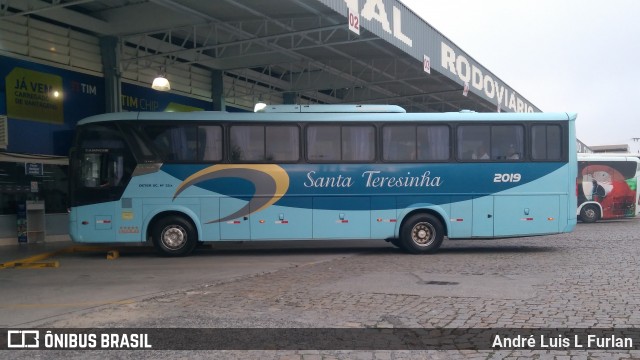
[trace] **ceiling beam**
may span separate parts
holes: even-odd
[[[77,2],[67,3],[63,3],[56,5],[39,0],[24,0],[22,1],[15,1],[11,3],[11,7],[20,10],[24,14],[28,14],[35,13],[39,16],[82,29],[101,35],[110,35],[113,31],[109,23],[72,10],[66,9],[65,6],[76,5]],[[91,2],[89,1],[80,0],[77,3]]]

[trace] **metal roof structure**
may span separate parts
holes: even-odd
[[[183,0],[0,0],[0,19],[28,18],[53,23],[94,37],[115,39],[117,49],[115,63],[125,79],[142,82],[145,77],[134,75],[160,71],[175,72],[173,81],[185,76],[179,74],[195,71],[214,74],[212,82],[225,80],[225,87],[212,91],[213,96],[222,96],[227,102],[246,108],[258,99],[268,103],[379,104],[401,105],[409,112],[443,112],[467,109],[483,112],[534,112],[541,111],[418,16],[398,0],[217,0],[213,1]],[[356,20],[360,34],[355,33]]]
[[[590,148],[593,152],[594,153],[629,153],[630,149],[628,144],[618,144],[614,145],[606,145],[594,146],[590,146]]]

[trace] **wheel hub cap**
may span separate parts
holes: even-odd
[[[434,241],[434,236],[435,230],[431,224],[427,223],[418,223],[413,227],[412,232],[412,239],[414,243],[420,246],[427,246]]]
[[[174,226],[166,229],[165,230],[162,235],[162,240],[165,245],[169,248],[173,249],[177,249],[181,247],[185,244],[186,240],[186,234],[185,230],[178,226]]]

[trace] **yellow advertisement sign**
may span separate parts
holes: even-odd
[[[63,84],[61,76],[44,73],[16,67],[7,75],[5,83],[7,103],[7,115],[11,118],[40,121],[55,124],[64,124],[63,105]]]
[[[203,111],[204,109],[202,108],[186,105],[173,102],[170,102],[167,106],[164,111],[167,112],[184,112],[199,111]]]

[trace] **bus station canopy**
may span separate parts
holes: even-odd
[[[156,73],[166,73],[172,82],[191,77],[193,73],[210,74],[211,83],[200,84],[193,78],[188,84],[172,89],[189,93],[221,98],[228,105],[249,109],[258,101],[273,104],[283,103],[358,104],[398,104],[410,112],[447,112],[465,109],[481,112],[536,112],[540,110],[398,0],[222,0],[210,1],[188,0],[40,0],[11,1],[0,0],[0,12],[3,17],[27,17],[55,23],[103,39],[115,39],[117,72],[123,79],[141,83]]]

